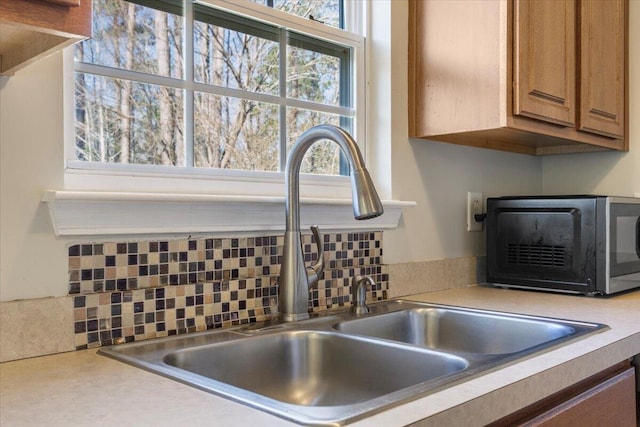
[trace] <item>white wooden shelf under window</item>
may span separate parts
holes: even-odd
[[[150,193],[77,191],[46,191],[41,200],[47,203],[56,236],[140,235],[191,234],[211,233],[224,235],[235,234],[254,234],[258,232],[284,232],[285,213],[283,197]],[[351,199],[311,198],[302,198],[300,203],[301,215],[301,227],[303,231],[313,224],[318,225],[322,231],[380,230],[397,228],[403,208],[415,206],[415,202],[397,201],[383,201],[385,212],[381,217],[359,222],[353,218]]]

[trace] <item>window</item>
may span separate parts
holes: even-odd
[[[275,172],[283,171],[288,150],[302,132],[315,124],[332,123],[343,127],[359,139],[363,133],[363,68],[363,38],[339,28],[345,20],[343,0],[256,0],[251,1],[94,0],[93,38],[75,47],[75,130],[74,145],[67,155],[67,167],[80,169],[92,167],[129,171],[138,169],[167,171],[180,169],[181,173],[228,170]],[[345,174],[347,170],[336,144],[318,142],[306,156],[303,172],[321,174]]]

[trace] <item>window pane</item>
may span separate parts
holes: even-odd
[[[183,78],[182,43],[182,16],[138,5],[121,0],[93,0],[93,37],[77,45],[75,52],[76,60],[94,64],[176,78]]]
[[[82,73],[76,73],[76,159],[89,161],[165,165],[184,166],[183,121],[183,94],[181,90]]]
[[[341,105],[340,90],[341,84],[340,75],[341,60],[336,57],[327,55],[310,50],[289,46],[288,51],[287,90],[287,96],[291,98],[333,105]]]
[[[340,149],[336,143],[328,141],[319,141],[312,145],[305,155],[301,169],[301,173],[339,175],[341,170],[340,165]],[[289,151],[291,147],[302,133],[315,125],[324,124],[331,124],[340,126],[341,122],[346,124],[350,119],[336,115],[301,109],[293,108],[287,108],[287,124],[288,128],[287,149]],[[349,126],[341,126],[349,132]]]
[[[269,171],[279,171],[279,141],[278,106],[229,97],[222,97],[197,91],[194,95],[194,162],[196,167]]]
[[[306,18],[311,18],[337,28],[342,28],[341,21],[340,12],[342,0],[252,0],[252,1],[272,7],[290,13]]]
[[[194,22],[194,73],[196,81],[209,84],[254,92],[278,95],[279,91],[278,77],[279,55],[279,43],[274,40],[231,29],[210,23]],[[242,28],[242,24],[235,23],[234,27]],[[259,31],[268,36],[268,32]],[[222,21],[219,17],[216,21]],[[247,31],[252,29],[247,27]]]

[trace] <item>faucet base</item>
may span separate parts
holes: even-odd
[[[351,309],[351,313],[352,313],[358,316],[361,315],[370,313],[369,312],[369,308],[366,306],[352,306]]]
[[[295,321],[306,320],[310,318],[310,315],[307,313],[304,313],[300,314],[280,314],[279,319],[283,322],[291,322]]]

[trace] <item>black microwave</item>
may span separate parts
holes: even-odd
[[[582,195],[578,196],[505,197],[487,199],[486,235],[487,241],[487,282],[500,286],[592,295],[606,295],[640,287],[640,198]]]

